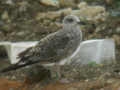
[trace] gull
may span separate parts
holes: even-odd
[[[24,67],[32,64],[39,63],[43,64],[44,63],[56,63],[55,66],[57,66],[57,64],[66,58],[70,57],[76,50],[80,44],[82,40],[82,33],[80,27],[80,26],[85,24],[84,22],[80,21],[80,20],[77,16],[71,15],[67,15],[69,16],[65,16],[63,20],[63,27],[60,31],[59,29],[58,31],[51,34],[50,34],[44,38],[40,40],[38,44],[34,46],[27,49],[19,54],[18,57],[21,60],[15,64],[8,67],[0,71],[1,72],[6,72],[18,69],[22,67]],[[57,68],[56,69],[57,71]]]

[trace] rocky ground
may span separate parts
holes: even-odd
[[[80,18],[88,23],[83,29],[84,36],[84,40],[100,38],[110,38],[114,39],[116,44],[116,48],[117,64],[109,65],[100,65],[92,64],[84,66],[78,66],[74,65],[68,66],[62,66],[61,68],[62,70],[61,75],[62,73],[62,78],[67,78],[70,82],[71,83],[63,84],[59,82],[55,82],[51,79],[50,78],[50,71],[44,68],[39,65],[34,65],[30,67],[25,69],[23,68],[19,70],[11,72],[5,74],[1,74],[1,76],[0,80],[4,82],[0,82],[0,90],[119,90],[120,88],[120,53],[120,1],[118,0],[84,0],[85,2],[81,0],[34,0],[0,0],[0,40],[3,41],[10,41],[14,42],[19,41],[34,41],[39,40],[49,34],[58,30],[62,27],[62,20],[66,15],[73,14],[79,16]],[[3,60],[3,57],[6,57],[6,53],[0,52],[1,60],[0,64],[3,65],[0,67],[4,67],[7,66],[7,62]]]

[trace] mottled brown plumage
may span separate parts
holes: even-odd
[[[19,54],[18,58],[20,58],[20,61],[14,66],[17,66],[19,68],[20,65],[27,66],[24,64],[29,64],[27,65],[37,62],[53,63],[58,62],[68,57],[76,50],[80,43],[82,39],[82,34],[78,24],[80,21],[78,17],[71,15],[67,16],[66,16],[63,21],[63,29],[62,29],[57,32],[51,34],[40,40],[38,44],[36,46],[28,48],[28,49],[23,52]]]

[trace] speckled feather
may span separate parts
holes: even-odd
[[[32,47],[23,52],[19,54],[19,58],[21,58],[21,61],[19,62],[26,62],[39,60],[41,62],[58,62],[63,59],[71,55],[76,49],[80,43],[81,39],[80,36],[81,38],[80,34],[81,36],[81,31],[77,29],[75,31],[72,27],[71,30],[66,30],[68,29],[64,30],[64,29],[49,35],[41,40],[40,41],[35,47]]]

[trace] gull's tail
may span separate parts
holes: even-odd
[[[34,64],[40,62],[38,61],[31,61],[26,63],[20,64],[18,63],[14,65],[8,66],[8,67],[1,70],[0,69],[0,73],[3,73],[11,71],[22,68],[23,67]]]

